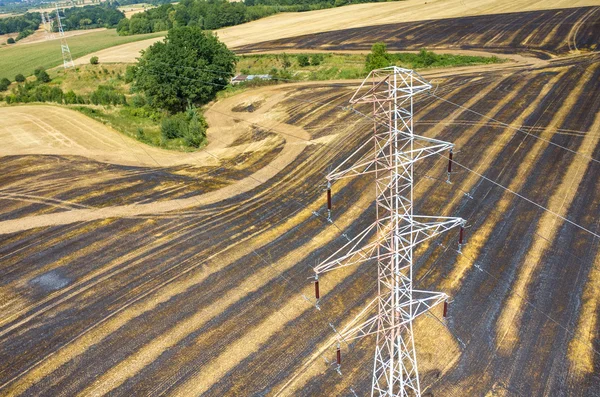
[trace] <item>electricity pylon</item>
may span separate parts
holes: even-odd
[[[393,66],[372,71],[351,99],[352,104],[370,103],[373,107],[373,135],[358,149],[327,176],[328,192],[328,211],[331,211],[331,184],[337,180],[361,175],[374,174],[376,182],[376,221],[315,268],[315,290],[318,308],[319,294],[318,277],[328,271],[375,260],[378,267],[378,294],[342,331],[335,331],[338,339],[337,362],[338,372],[340,367],[340,344],[375,334],[377,340],[374,357],[371,396],[421,396],[412,322],[419,316],[440,303],[444,303],[444,317],[446,313],[448,296],[444,293],[413,289],[413,251],[415,246],[455,227],[460,227],[459,252],[462,242],[465,220],[457,217],[432,217],[413,214],[414,164],[419,160],[448,151],[452,154],[453,144],[439,140],[415,135],[413,131],[413,97],[432,88],[430,84],[414,71]],[[358,158],[368,148],[371,155]],[[449,156],[449,173],[453,163]]]
[[[54,39],[54,34],[53,34],[49,16],[47,15],[46,11],[42,10],[41,14],[42,26],[44,30],[46,40]]]
[[[61,48],[63,60],[63,65],[65,69],[70,67],[74,67],[74,63],[72,59],[71,53],[65,37],[64,32],[62,25],[61,18],[59,10],[58,3],[55,3],[56,11],[56,18],[59,34],[61,41]]]

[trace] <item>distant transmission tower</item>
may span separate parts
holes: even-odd
[[[418,244],[456,227],[460,227],[459,252],[463,241],[465,219],[454,217],[434,217],[413,214],[414,163],[427,157],[449,151],[448,173],[451,173],[453,144],[413,134],[413,97],[431,88],[430,84],[414,71],[393,66],[372,71],[351,99],[352,104],[368,103],[373,105],[374,134],[357,150],[327,176],[328,188],[327,197],[329,211],[331,211],[331,185],[335,180],[373,173],[376,180],[376,221],[315,268],[315,292],[319,308],[319,276],[326,272],[376,259],[378,268],[378,295],[342,331],[335,330],[337,337],[337,369],[339,373],[341,361],[340,345],[373,334],[377,334],[372,380],[372,396],[421,396],[412,322],[420,315],[443,302],[446,317],[448,297],[445,293],[413,289],[413,249]],[[356,158],[367,148],[374,151],[369,158]]]
[[[56,17],[58,28],[59,34],[61,41],[61,46],[63,61],[64,68],[66,69],[70,67],[74,67],[74,63],[72,59],[71,53],[65,37],[64,32],[62,25],[60,13],[58,3],[55,3],[56,11]]]
[[[44,30],[46,40],[54,39],[54,34],[53,34],[49,16],[48,17],[47,12],[42,10],[41,14],[42,26]]]

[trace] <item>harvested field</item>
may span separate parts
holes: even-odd
[[[525,12],[422,21],[380,25],[331,31],[288,38],[239,47],[235,50],[242,53],[256,52],[317,49],[333,51],[356,50],[369,50],[373,43],[380,41],[385,42],[390,50],[418,50],[425,47],[430,50],[449,49],[478,49],[492,52],[507,53],[519,52],[532,54],[543,58],[578,50],[596,50],[600,40],[600,6]]]
[[[370,387],[373,340],[364,340],[345,350],[341,377],[323,359],[333,359],[331,323],[339,328],[374,294],[375,267],[367,264],[323,277],[321,312],[303,298],[312,295],[311,266],[345,242],[342,232],[352,236],[374,219],[373,186],[368,177],[334,185],[334,224],[324,219],[323,173],[349,153],[370,133],[370,121],[343,109],[356,85],[312,84],[271,86],[233,96],[213,107],[213,139],[225,139],[208,150],[226,162],[170,165],[165,156],[151,166],[104,163],[87,156],[85,151],[36,154],[33,147],[3,158],[0,167],[0,270],[0,302],[4,315],[0,323],[0,394],[7,395],[298,395],[352,395],[366,395]],[[444,291],[453,296],[447,328],[428,316],[420,320],[416,330],[423,388],[434,396],[479,395],[547,395],[600,396],[599,275],[600,258],[598,214],[600,207],[600,56],[596,54],[530,66],[458,75],[436,72],[439,99],[424,96],[417,104],[417,132],[457,143],[457,162],[554,212],[549,213],[473,173],[458,169],[451,185],[444,183],[444,164],[434,160],[420,166],[416,209],[422,213],[464,217],[469,223],[467,244],[460,256],[455,250],[456,236],[450,234],[418,249],[418,288]],[[266,139],[274,142],[258,155],[233,156],[233,146],[258,144]],[[18,126],[41,141],[40,152],[49,146],[33,122]],[[50,213],[62,223],[44,224]],[[92,151],[96,143],[77,142]],[[74,141],[77,136],[53,126]],[[446,101],[468,106],[474,113]]]
[[[491,15],[525,11],[560,9],[567,7],[575,7],[598,6],[597,0],[584,0],[572,1],[560,0],[546,1],[540,0],[536,1],[516,0],[507,1],[487,0],[466,1],[462,0],[447,0],[435,1],[407,0],[381,3],[369,3],[301,13],[283,13],[248,23],[218,30],[216,34],[230,48],[244,47],[267,41],[340,30],[400,23],[472,16]],[[121,62],[130,63],[135,62],[140,50],[148,47],[159,39],[152,39],[123,45],[94,53],[102,62]]]

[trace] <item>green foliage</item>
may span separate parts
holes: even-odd
[[[99,58],[96,56],[92,56],[90,59],[90,64],[95,65],[97,65],[99,62]]]
[[[145,98],[141,95],[134,95],[131,99],[131,105],[137,108],[140,108],[145,106],[146,105],[146,101]]]
[[[164,142],[175,139],[182,138],[186,145],[192,147],[199,147],[206,139],[206,131],[207,125],[205,119],[198,112],[196,108],[190,106],[185,112],[178,113],[174,115],[166,117],[162,120],[161,127],[161,135]]]
[[[0,35],[3,34],[20,32],[29,31],[33,32],[33,31],[37,30],[41,22],[41,18],[40,13],[35,12],[33,13],[26,13],[22,15],[13,17],[4,18],[0,18]]]
[[[181,137],[184,135],[187,129],[187,121],[184,113],[178,113],[174,115],[166,117],[162,120],[161,125],[161,130],[162,138],[165,140],[173,139]]]
[[[23,74],[17,74],[15,77],[15,81],[20,83],[25,81],[25,78]]]
[[[117,91],[113,86],[103,85],[99,85],[97,89],[90,95],[90,101],[95,105],[125,105],[127,104],[125,96]]]
[[[47,72],[43,69],[37,68],[34,73],[35,76],[37,81],[41,83],[46,83],[51,81],[50,77]]]
[[[291,62],[289,56],[285,53],[277,55],[277,56],[280,62],[282,68],[285,69],[289,68],[291,66]]]
[[[297,56],[298,65],[301,67],[305,67],[310,65],[310,63],[308,55],[304,54],[301,54]]]
[[[34,32],[35,31],[30,29],[26,29],[22,31],[21,31],[16,38],[16,41],[22,40],[24,38],[33,34]]]
[[[0,91],[6,91],[11,83],[7,78],[2,78],[0,81]]]
[[[312,66],[316,66],[320,65],[323,61],[324,59],[324,55],[322,54],[312,54],[310,58],[310,63]]]
[[[234,54],[212,34],[203,31],[198,27],[178,27],[170,30],[165,40],[154,44],[142,53],[135,76],[134,87],[144,92],[149,103],[154,107],[164,109],[172,113],[176,113],[184,110],[188,104],[197,105],[205,104],[215,98],[217,92],[223,89],[234,75],[236,58]]]
[[[125,83],[129,84],[130,83],[134,81],[137,70],[137,66],[135,65],[128,65],[125,72],[125,78],[124,76]]]
[[[10,37],[7,41],[7,44],[15,44],[15,42],[16,42],[14,38]]]
[[[367,56],[365,66],[366,71],[369,72],[375,69],[383,68],[389,66],[393,63],[387,52],[387,48],[386,44],[382,42],[379,42],[372,45],[371,53]]]
[[[118,4],[113,4],[108,2],[97,5],[88,5],[81,7],[72,7],[64,10],[64,17],[61,11],[61,16],[62,26],[65,31],[69,30],[88,29],[96,28],[100,27],[113,28],[117,26],[121,20],[125,19],[125,14],[116,8]],[[58,31],[57,23],[55,19],[56,11],[54,11],[49,15],[55,21],[53,25],[53,31]]]

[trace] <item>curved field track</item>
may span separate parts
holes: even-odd
[[[369,50],[373,43],[380,41],[385,42],[390,50],[449,49],[479,49],[494,52],[528,52],[547,59],[551,55],[565,53],[577,50],[596,50],[600,40],[600,6],[524,12],[421,21],[371,26],[338,30],[281,39],[238,47],[236,51],[241,53],[311,49],[335,51],[354,50]]]
[[[273,86],[229,98],[217,108],[223,120],[249,120],[256,127],[222,142],[222,149],[262,141],[273,135],[282,144],[270,146],[257,157],[251,153],[209,166],[128,166],[102,163],[80,156],[22,154],[2,157],[0,164],[0,231],[4,222],[21,221],[53,211],[62,216],[79,211],[108,211],[95,219],[5,232],[0,241],[0,395],[204,395],[208,396],[339,395],[368,395],[374,339],[366,339],[343,349],[342,377],[324,362],[334,358],[330,322],[339,329],[373,297],[376,270],[372,263],[323,276],[320,312],[304,298],[312,296],[311,266],[329,254],[374,220],[373,183],[367,178],[335,184],[333,224],[324,219],[323,174],[350,153],[370,134],[371,122],[344,108],[354,91],[354,84]],[[441,76],[436,96],[421,97],[415,107],[418,133],[457,143],[456,161],[490,180],[458,167],[451,185],[445,183],[444,160],[424,162],[417,171],[416,210],[421,213],[464,217],[469,223],[467,244],[460,255],[455,251],[456,235],[449,234],[416,250],[418,288],[444,291],[453,296],[446,327],[432,317],[422,317],[416,327],[422,386],[434,396],[600,396],[600,248],[598,215],[600,208],[600,58],[597,54],[547,63],[543,66]],[[207,203],[201,197],[250,178],[256,183]],[[166,212],[161,202],[196,195],[198,203]],[[142,214],[116,214],[109,209],[133,203],[150,204]],[[260,123],[252,119],[274,97],[277,103]],[[282,154],[287,146],[297,149],[296,155]],[[510,188],[514,195],[494,183]]]

